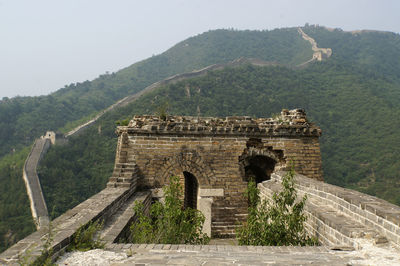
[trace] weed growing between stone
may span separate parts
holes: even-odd
[[[95,237],[96,233],[100,231],[103,227],[103,223],[98,221],[94,221],[96,222],[90,222],[88,226],[87,227],[81,226],[77,231],[73,239],[72,243],[68,246],[68,251],[76,251],[74,250],[83,251],[87,251],[92,249],[103,248],[104,248],[104,244],[105,245],[101,239],[95,239]]]
[[[34,247],[36,246],[34,246],[30,249],[27,250],[24,255],[20,256],[19,255],[18,261],[17,263],[22,266],[50,266],[55,265],[52,260],[53,252],[53,250],[51,246],[53,242],[54,238],[54,231],[52,222],[50,221],[47,228],[48,232],[44,236],[42,240],[43,244],[41,252],[41,254],[36,260],[32,254]]]
[[[189,208],[184,209],[183,200],[183,190],[178,177],[171,177],[169,185],[163,188],[165,197],[165,203],[155,202],[150,208],[149,216],[146,214],[142,203],[137,203],[134,208],[137,218],[136,222],[132,224],[130,228],[131,234],[131,242],[136,243],[180,244],[207,244],[209,241],[209,237],[201,232],[205,219],[203,214],[197,210]]]
[[[286,245],[298,245],[302,246],[309,245],[317,245],[317,239],[309,237],[306,232],[304,225],[307,218],[303,212],[307,197],[305,196],[297,202],[297,193],[295,189],[294,171],[292,168],[282,179],[282,189],[279,193],[274,193],[271,202],[266,200],[260,200],[259,191],[254,180],[250,181],[246,192],[249,202],[247,221],[237,231],[237,236],[239,245],[281,246]]]

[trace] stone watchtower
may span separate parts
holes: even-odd
[[[214,237],[226,237],[234,235],[236,225],[245,219],[247,212],[247,200],[243,197],[248,181],[252,178],[258,183],[269,179],[272,172],[288,168],[293,160],[296,172],[318,180],[323,180],[319,144],[320,128],[308,122],[304,110],[297,109],[293,110],[283,110],[280,115],[274,118],[228,117],[224,118],[169,116],[164,119],[156,116],[135,116],[128,126],[121,126],[116,130],[119,137],[114,172],[107,186],[127,186],[134,190],[152,189],[154,197],[162,197],[161,188],[168,182],[170,176],[179,176],[184,187],[184,206],[200,209],[206,217],[204,231]]]

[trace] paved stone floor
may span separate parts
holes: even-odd
[[[214,266],[223,265],[357,265],[357,258],[348,251],[334,251],[330,250],[325,247],[255,247],[224,245],[206,245],[202,246],[182,245],[163,245],[145,244],[141,245],[129,244],[111,244],[104,250],[93,250],[86,253],[85,258],[68,254],[58,261],[59,265],[138,265],[204,265],[202,266],[210,265]]]
[[[296,247],[290,246],[284,247],[236,246],[230,243],[223,245],[188,245],[134,244],[107,244],[104,250],[93,250],[86,252],[79,252],[67,253],[56,262],[60,265],[111,265],[115,266],[128,265],[144,266],[151,265],[200,265],[204,266],[209,265],[213,266],[226,265],[386,265],[400,265],[400,252],[399,247],[390,244],[378,245],[364,239],[359,239],[362,249],[356,250],[333,250],[325,246],[311,247]]]

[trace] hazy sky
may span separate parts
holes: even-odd
[[[47,94],[56,90],[67,84],[93,79],[107,71],[113,72],[156,54],[161,53],[180,41],[208,30],[222,28],[249,29],[272,29],[282,27],[301,26],[307,23],[341,28],[345,30],[366,29],[384,30],[400,33],[400,0],[394,0],[300,0],[242,0],[141,0],[0,0],[0,99],[5,96],[12,97],[17,95],[28,96]]]

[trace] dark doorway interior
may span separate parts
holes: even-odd
[[[246,167],[245,168],[245,172],[246,180],[250,181],[252,178],[257,184],[270,179],[270,177],[274,169],[276,163],[275,160],[271,159],[270,157],[259,155],[248,158],[248,163]]]
[[[196,177],[192,174],[188,172],[184,171],[186,172],[183,172],[185,180],[184,189],[184,207],[185,209],[189,207],[193,209],[197,209],[197,203],[198,183]]]

